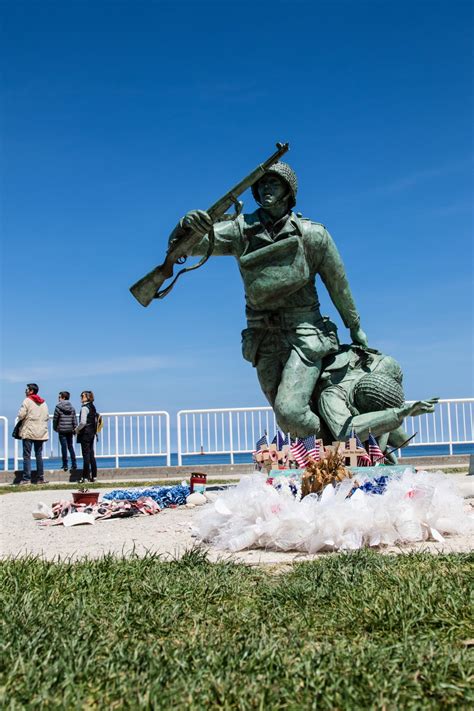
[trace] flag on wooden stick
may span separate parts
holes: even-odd
[[[363,450],[363,455],[362,453],[358,456],[357,461],[357,465],[362,467],[371,465],[371,460],[357,433],[354,432],[352,436],[355,437],[356,441],[357,447]]]
[[[368,453],[371,460],[373,466],[377,464],[377,463],[381,464],[385,458],[374,436],[369,432],[368,443]]]
[[[298,440],[291,445],[290,450],[296,461],[300,467],[304,467],[310,459],[317,461],[320,459],[320,455],[319,444],[313,434],[303,439]]]
[[[274,437],[272,441],[272,444],[276,444],[278,452],[279,451],[280,451],[284,445],[288,444],[287,437],[287,435],[284,435],[278,430]]]
[[[268,442],[267,435],[266,431],[257,441],[255,447],[257,453],[263,446],[268,448]]]

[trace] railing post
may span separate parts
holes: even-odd
[[[119,446],[118,425],[118,417],[119,416],[115,415],[115,464],[116,468],[120,468],[119,453]]]
[[[230,459],[230,464],[234,464],[233,440],[232,419],[232,412],[228,412],[229,420],[229,437]]]
[[[452,433],[451,412],[451,403],[447,402],[448,416],[448,426],[449,448],[449,454],[453,456],[453,448]]]
[[[3,439],[4,457],[4,471],[8,471],[9,463],[9,454],[8,447],[9,443],[8,434],[9,433],[8,418],[2,416],[0,419],[2,419],[4,423],[4,435]]]
[[[52,424],[53,421],[50,415],[48,425],[49,440],[50,450],[50,458],[54,458],[54,432]]]
[[[19,440],[15,438],[14,445],[14,471],[18,471],[18,463],[19,459],[18,452],[18,444]],[[17,423],[18,419],[17,417],[15,420],[15,424]]]
[[[170,417],[168,412],[165,413],[166,433],[166,451],[167,449],[166,460],[167,466],[171,466],[171,446],[170,423]]]
[[[181,427],[181,410],[177,414],[177,454],[178,466],[182,466],[182,450]]]

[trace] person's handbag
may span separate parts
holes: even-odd
[[[15,425],[13,430],[12,433],[12,437],[16,439],[22,439],[20,432],[23,420],[19,420]]]

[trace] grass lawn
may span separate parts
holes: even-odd
[[[107,557],[97,561],[56,564],[33,559],[3,561],[0,586],[3,596],[0,706],[5,709],[49,708],[308,709],[466,709],[474,707],[473,647],[472,590],[473,556],[468,554],[445,555],[415,554],[391,556],[369,551],[332,555],[282,571],[226,563],[210,564],[198,548],[177,562],[162,562],[156,557],[122,560]]]

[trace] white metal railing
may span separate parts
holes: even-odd
[[[228,454],[233,465],[235,454],[252,452],[255,448],[255,443],[265,431],[273,436],[276,431],[276,419],[271,407],[262,407],[206,409],[196,410],[182,410],[177,413],[177,443],[178,465],[182,464],[182,455],[209,454]]]
[[[162,411],[143,411],[139,412],[101,413],[104,425],[96,443],[95,452],[97,458],[114,458],[115,467],[120,467],[120,458],[147,457],[165,457],[167,466],[171,466],[170,417],[168,412]],[[59,439],[57,433],[53,431],[52,422],[53,416],[49,417],[49,438],[43,449],[43,459],[56,458],[61,456]],[[18,470],[18,461],[22,458],[19,445],[19,440],[14,440],[14,469]],[[80,447],[76,442],[74,450],[80,458]]]
[[[183,455],[214,454],[228,455],[232,464],[236,454],[251,453],[255,448],[256,441],[266,431],[271,441],[276,430],[276,420],[271,408],[264,407],[182,410],[177,413],[177,453],[179,466],[183,461]],[[171,465],[170,415],[164,411],[143,411],[137,412],[103,413],[104,426],[96,446],[96,457],[113,459],[116,467],[120,467],[120,460],[124,458],[140,458],[165,457],[167,467]],[[417,449],[429,445],[442,445],[448,448],[449,454],[453,455],[455,445],[474,445],[474,424],[473,420],[474,398],[440,400],[434,413],[406,419],[404,426],[409,435],[417,433],[416,437],[402,453],[406,456],[421,454]],[[8,419],[0,415],[0,441],[3,445],[4,471],[9,470],[9,455],[13,448],[14,466],[17,470],[21,454],[18,440],[12,441]],[[44,448],[44,459],[60,457],[60,449],[57,434],[52,430],[52,416],[49,425],[50,438]],[[76,446],[79,455],[80,448]]]
[[[178,465],[182,464],[183,456],[201,454],[221,454],[229,455],[231,463],[234,463],[234,454],[249,453],[255,450],[256,441],[266,431],[271,441],[276,431],[276,419],[271,407],[235,408],[181,410],[177,415]],[[474,444],[474,431],[473,412],[474,398],[457,399],[440,400],[433,413],[407,418],[404,423],[404,427],[410,436],[417,433],[409,447],[401,452],[402,456],[415,456],[420,453],[412,450],[421,446],[446,445],[451,456],[455,445]]]
[[[441,399],[437,405],[434,413],[408,418],[404,421],[404,428],[409,435],[417,434],[407,449],[402,452],[407,456],[409,449],[429,445],[441,445],[448,446],[450,455],[453,455],[453,445],[474,444],[474,421],[473,414],[474,398],[461,398],[459,399]]]
[[[0,422],[2,423],[3,433],[3,451],[4,467],[4,471],[8,471],[9,461],[8,456],[9,458],[9,449],[8,445],[9,439],[8,441],[9,433],[8,418],[4,416],[0,416]]]

